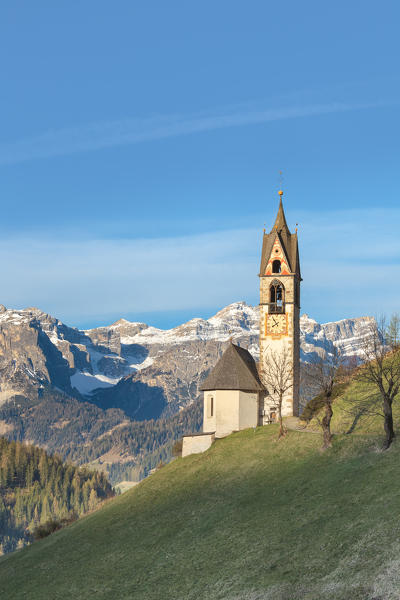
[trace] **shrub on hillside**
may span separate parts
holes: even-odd
[[[178,439],[174,444],[172,448],[172,455],[175,457],[181,457],[182,455],[183,439]]]
[[[301,415],[300,416],[300,420],[305,421],[309,423],[313,418],[321,409],[324,405],[324,398],[322,393],[316,396],[307,402]],[[337,397],[341,395],[348,386],[350,382],[346,382],[335,385],[333,389],[332,396],[333,401]]]
[[[33,536],[35,541],[42,539],[55,532],[70,524],[79,518],[76,513],[72,513],[67,517],[59,520],[55,519],[51,519],[47,521],[47,522],[36,527],[33,532]]]

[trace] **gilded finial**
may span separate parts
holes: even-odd
[[[279,195],[281,199],[283,195],[282,187],[283,181],[283,174],[281,170],[279,173],[279,180],[280,188],[278,192]]]

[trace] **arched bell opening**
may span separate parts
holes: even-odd
[[[270,294],[269,313],[285,313],[285,289],[282,283],[275,279],[270,286]]]
[[[277,274],[281,273],[281,261],[277,259],[273,261],[272,266],[272,273]]]

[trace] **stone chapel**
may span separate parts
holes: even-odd
[[[300,355],[300,287],[301,279],[297,232],[291,233],[286,222],[282,199],[283,192],[279,190],[279,206],[274,225],[268,234],[264,229],[259,276],[260,284],[260,335],[259,339],[260,353],[258,365],[248,350],[237,345],[231,341],[221,357],[200,388],[204,392],[203,413],[203,433],[183,437],[182,456],[206,450],[215,439],[246,428],[269,424],[276,420],[277,411],[275,390],[268,389],[267,376],[270,361],[274,357],[285,356],[286,362],[290,364],[291,385],[282,401],[282,416],[298,416],[299,404]]]

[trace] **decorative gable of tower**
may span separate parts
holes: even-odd
[[[284,250],[283,246],[280,241],[278,233],[272,247],[271,253],[264,272],[263,275],[272,275],[274,274],[289,275],[291,272],[289,261]]]
[[[272,230],[268,234],[264,230],[260,269],[259,274],[260,277],[275,275],[273,264],[275,260],[281,260],[281,273],[288,275],[296,275],[301,281],[300,266],[297,239],[297,230],[292,234],[287,225],[282,202],[282,196],[283,192],[279,191],[280,201],[278,213]]]

